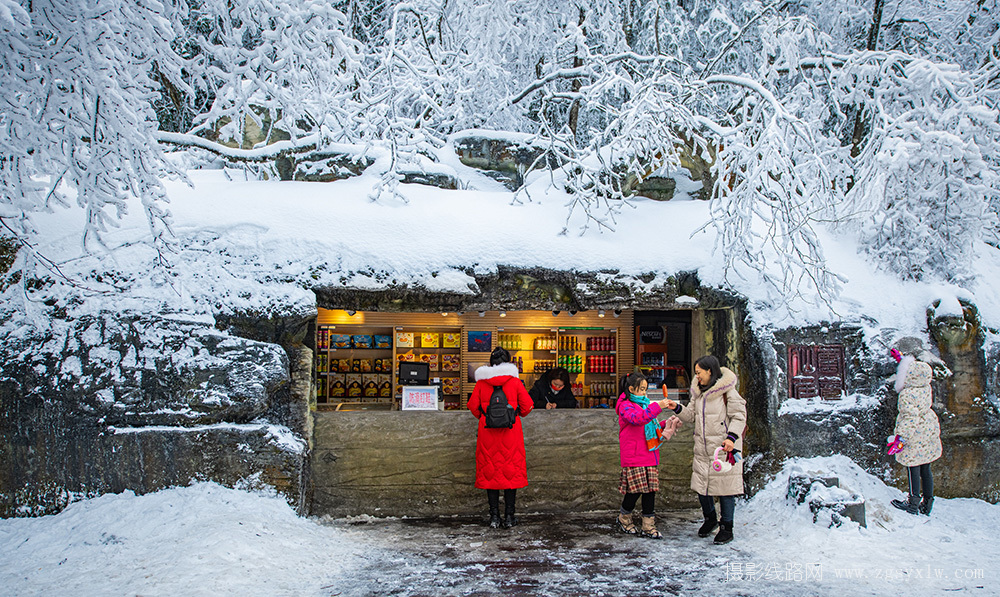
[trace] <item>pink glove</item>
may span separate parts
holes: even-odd
[[[681,420],[675,416],[671,416],[666,422],[663,431],[663,440],[666,441],[670,439],[674,433],[682,424]]]

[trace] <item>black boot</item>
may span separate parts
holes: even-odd
[[[720,529],[714,540],[714,544],[726,544],[733,540],[733,522],[726,522],[724,521],[719,523]]]
[[[515,506],[513,502],[505,502],[505,511],[502,523],[503,528],[510,528],[517,525],[519,521],[515,514]]]
[[[519,520],[514,514],[514,507],[506,507],[505,510],[505,514],[502,523],[503,528],[510,528],[519,524]]]
[[[487,490],[489,509],[489,527],[494,529],[501,528],[501,520],[499,512],[499,490]]]
[[[908,501],[898,500],[891,500],[891,505],[910,514],[916,515],[919,514],[920,502],[920,497],[916,495],[910,494]]]
[[[698,530],[697,535],[703,538],[709,536],[718,526],[718,521],[716,513],[713,510],[711,516],[705,518],[704,522]]]
[[[934,500],[933,496],[926,496],[920,503],[919,507],[919,511],[921,514],[929,516],[931,512]]]
[[[504,517],[502,523],[503,528],[510,528],[517,525],[519,521],[515,516],[516,490],[504,490],[504,502],[505,508]]]

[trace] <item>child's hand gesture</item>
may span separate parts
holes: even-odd
[[[660,408],[672,410],[676,408],[677,403],[671,399],[665,398],[656,402],[662,407]]]

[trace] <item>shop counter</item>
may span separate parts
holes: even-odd
[[[314,444],[311,475],[313,487],[312,515],[432,516],[484,514],[486,507],[485,491],[474,488],[477,419],[464,409],[455,411],[401,411],[383,412],[363,410],[314,413]],[[619,482],[618,424],[612,408],[535,410],[522,420],[526,446],[529,486],[518,492],[519,512],[540,512],[614,510],[620,505]],[[692,427],[686,425],[661,449],[659,509],[697,506],[696,496],[690,489],[692,442]]]

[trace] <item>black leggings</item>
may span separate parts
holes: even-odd
[[[648,517],[654,515],[655,509],[655,492],[649,492],[647,493],[629,493],[625,494],[622,502],[621,509],[622,513],[631,513],[634,509],[637,502],[641,496],[642,505],[641,509],[642,515]]]
[[[909,486],[909,492],[911,496],[922,496],[925,500],[933,496],[933,480],[930,468],[930,462],[922,465],[907,467]]]
[[[486,489],[490,510],[499,510],[500,490],[498,489]],[[505,510],[514,511],[516,496],[516,489],[504,489],[504,494]]]

